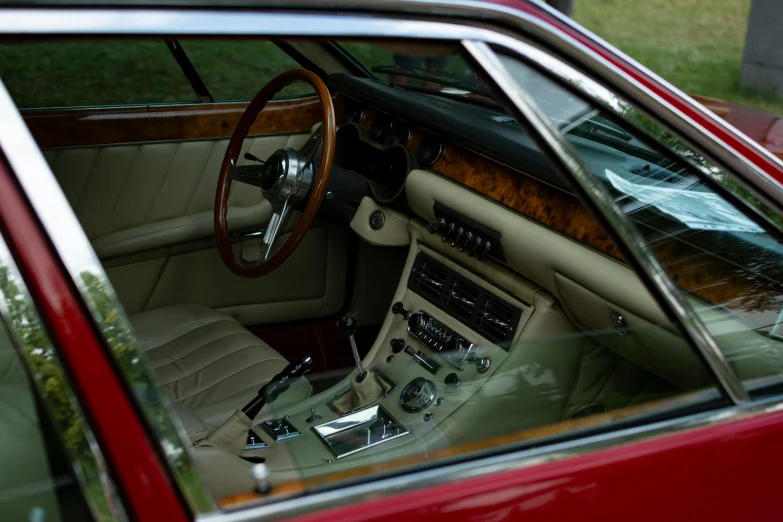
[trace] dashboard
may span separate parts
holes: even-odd
[[[449,179],[465,188],[615,259],[622,259],[620,252],[595,219],[567,189],[563,180],[552,168],[542,153],[522,129],[501,109],[413,91],[371,80],[340,74],[330,77],[333,89],[339,92],[336,107],[339,126],[335,156],[336,165],[363,179],[376,203],[406,211],[405,181],[408,174],[415,169],[424,169]],[[436,218],[446,221],[437,231],[457,248],[463,245],[468,233],[493,235],[491,230],[477,230],[474,223],[468,223],[436,211]],[[459,241],[454,242],[461,224],[464,231]],[[468,253],[480,255],[480,250],[471,248]],[[496,254],[502,247],[499,241],[495,241]],[[494,258],[504,262],[502,253]],[[455,228],[446,235],[453,222]]]

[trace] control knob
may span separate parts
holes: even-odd
[[[391,339],[390,343],[392,347],[392,351],[396,354],[402,351],[405,347],[405,343],[403,339]]]
[[[393,314],[398,315],[403,315],[407,319],[411,318],[412,312],[404,308],[402,302],[395,302],[393,305],[391,310]]]
[[[445,383],[448,389],[452,390],[456,390],[460,385],[460,381],[458,375],[455,373],[449,373],[445,379]]]
[[[425,325],[425,321],[424,316],[421,312],[417,312],[412,314],[408,317],[408,325],[410,329],[414,331],[423,328]]]

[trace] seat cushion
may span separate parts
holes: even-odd
[[[230,315],[200,306],[184,305],[157,309],[130,316],[141,349],[145,351],[150,365],[160,384],[173,402],[187,406],[211,431],[256,395],[259,389],[288,364],[285,358],[242,326]],[[306,379],[301,379],[272,404],[265,407],[260,416],[278,411],[284,406],[306,399],[312,390]]]

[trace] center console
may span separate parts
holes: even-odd
[[[296,412],[280,412],[252,427],[251,434],[254,445],[248,445],[240,456],[248,460],[262,458],[273,474],[273,479],[284,481],[322,474],[431,450],[446,444],[449,434],[471,429],[470,420],[464,417],[465,405],[491,400],[491,391],[485,386],[510,355],[511,346],[533,314],[533,304],[503,292],[448,256],[449,249],[434,235],[420,236],[422,227],[412,233],[413,241],[403,277],[398,288],[395,301],[363,366],[384,382],[382,396],[354,412],[334,407],[352,389],[348,379],[298,405]],[[486,265],[486,261],[466,257],[469,261]]]

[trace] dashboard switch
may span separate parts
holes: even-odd
[[[485,256],[491,252],[491,246],[492,246],[490,241],[485,241],[484,244],[483,248],[478,258],[479,262],[483,260]]]
[[[459,227],[457,231],[457,234],[455,238],[451,243],[451,247],[455,247],[460,241],[464,235],[465,231],[463,227]]]
[[[473,248],[468,254],[471,257],[479,250],[482,248],[483,244],[483,239],[480,237],[476,237]]]
[[[468,245],[472,242],[473,242],[474,237],[472,232],[468,231],[466,235],[466,238],[462,245],[459,248],[459,252],[463,252]]]
[[[456,226],[454,223],[450,223],[447,228],[446,233],[441,239],[442,242],[446,242],[449,238],[456,230]]]

